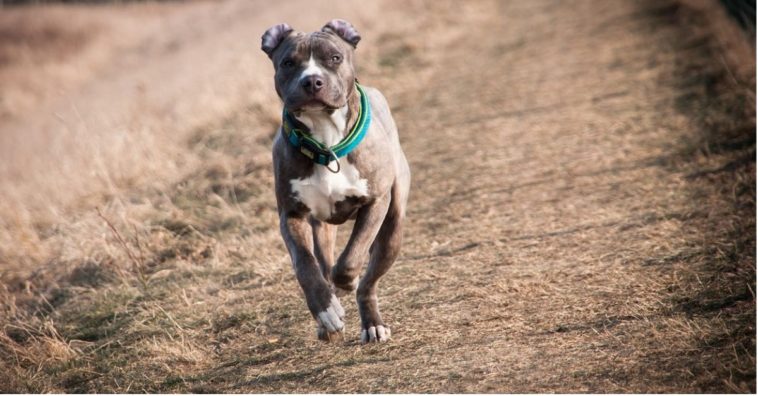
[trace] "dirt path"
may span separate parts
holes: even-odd
[[[462,41],[439,51],[435,72],[401,118],[415,173],[410,248],[387,284],[413,281],[386,298],[400,305],[400,340],[406,333],[438,344],[418,345],[423,364],[438,368],[427,390],[535,392],[609,391],[668,392],[722,387],[727,363],[710,349],[722,320],[710,312],[697,312],[694,317],[683,308],[702,288],[686,278],[700,271],[697,255],[712,261],[706,234],[719,227],[712,209],[704,209],[685,180],[692,169],[676,161],[679,139],[690,139],[689,103],[679,104],[684,93],[700,93],[697,79],[702,72],[676,63],[697,53],[702,37],[690,37],[670,23],[677,8],[669,4],[577,4],[563,8],[549,2],[499,6],[496,11],[474,10]],[[751,364],[748,337],[742,355],[735,364]],[[754,331],[748,315],[741,327],[745,337]],[[411,358],[403,367],[412,372],[419,362]],[[737,294],[751,301],[744,284]],[[744,257],[743,268],[750,275],[750,258]],[[460,370],[462,361],[471,369]]]
[[[367,26],[360,73],[363,83],[381,88],[390,100],[413,171],[413,185],[403,255],[381,284],[380,303],[394,336],[391,344],[359,346],[356,304],[343,300],[347,313],[346,341],[332,346],[318,342],[276,230],[268,151],[275,122],[270,108],[254,103],[194,133],[186,147],[203,165],[165,189],[137,188],[104,205],[140,259],[132,261],[93,212],[77,224],[97,224],[108,247],[81,248],[65,259],[70,271],[59,281],[58,298],[34,318],[17,315],[28,323],[51,323],[58,335],[6,336],[3,365],[12,368],[14,390],[212,392],[755,392],[755,135],[754,92],[734,85],[711,37],[687,26],[702,16],[674,1],[554,2],[416,2],[401,11],[392,4],[376,6],[395,20],[384,25],[355,10],[343,10]],[[33,367],[33,347],[47,338],[66,346],[62,356],[48,351],[40,370]],[[60,237],[75,242],[81,233]],[[19,345],[12,360],[8,345]]]

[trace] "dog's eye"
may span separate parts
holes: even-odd
[[[341,62],[342,58],[341,55],[336,54],[331,57],[332,62],[337,63]]]
[[[282,67],[289,68],[294,66],[294,61],[290,59],[286,59],[288,60],[284,60],[281,64]]]

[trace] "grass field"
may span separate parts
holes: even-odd
[[[755,45],[715,1],[471,1],[381,0],[367,3],[232,1],[210,1],[5,7],[0,16],[0,392],[447,392],[681,392],[752,393],[756,392],[755,219]],[[380,284],[380,302],[394,339],[382,345],[359,345],[359,317],[352,297],[341,299],[347,312],[345,340],[330,344],[319,342],[278,231],[270,151],[281,108],[272,85],[273,67],[259,48],[259,36],[271,25],[285,21],[299,30],[314,31],[336,16],[350,20],[364,36],[357,51],[359,79],[382,90],[390,102],[414,176],[402,256]],[[339,230],[344,242],[350,225]]]

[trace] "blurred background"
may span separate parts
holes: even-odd
[[[471,1],[381,0],[366,2],[225,0],[221,1],[0,1],[0,392],[544,392],[755,392],[755,1],[730,0],[601,1]],[[363,37],[357,49],[357,71],[362,83],[379,88],[389,99],[414,176],[403,254],[383,282],[381,301],[395,340],[380,346],[359,347],[357,312],[350,298],[342,299],[348,314],[345,340],[333,346],[319,343],[279,236],[269,150],[280,121],[281,104],[273,89],[273,66],[259,47],[262,32],[283,21],[302,31],[316,31],[333,17],[351,20]]]

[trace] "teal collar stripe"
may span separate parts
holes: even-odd
[[[327,147],[314,139],[310,135],[303,131],[296,128],[291,116],[285,109],[283,112],[283,128],[288,140],[292,146],[299,149],[301,153],[310,158],[313,162],[328,167],[331,162],[338,158],[344,157],[357,147],[365,136],[369,128],[371,121],[371,110],[367,96],[360,85],[356,83],[356,87],[360,95],[360,105],[357,120],[355,124],[348,134],[340,142],[333,146]]]

